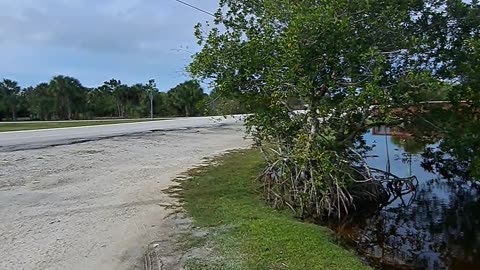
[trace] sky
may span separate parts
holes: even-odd
[[[152,78],[156,80],[158,89],[165,91],[190,78],[185,72],[185,67],[189,62],[193,53],[199,50],[193,32],[195,23],[211,20],[210,16],[181,4],[174,0],[0,0],[0,78],[7,78],[15,80],[24,87],[48,81],[55,75],[67,75],[79,79],[85,87],[95,87],[112,78],[119,79],[126,84],[145,83]],[[183,0],[208,11],[215,12],[218,5],[218,0]]]

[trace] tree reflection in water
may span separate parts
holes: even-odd
[[[392,174],[402,177],[417,176],[418,182],[415,192],[407,192],[395,198],[380,211],[365,218],[365,209],[358,209],[360,214],[335,224],[330,224],[332,228],[345,239],[357,246],[357,250],[373,264],[383,269],[480,269],[480,194],[471,181],[471,159],[465,154],[470,151],[463,149],[455,150],[451,146],[458,137],[474,138],[471,134],[464,134],[460,136],[452,134],[443,134],[442,142],[437,142],[440,138],[437,133],[431,133],[431,127],[419,127],[415,131],[406,131],[406,126],[402,129],[397,129],[397,134],[388,129],[381,132],[368,133],[364,137],[367,144],[376,146],[370,151],[368,162],[372,168],[390,168]],[[460,157],[457,163],[456,156]],[[463,146],[462,142],[457,144]]]

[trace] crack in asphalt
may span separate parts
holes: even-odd
[[[141,136],[152,133],[161,132],[189,131],[195,129],[207,129],[213,127],[211,126],[199,125],[201,126],[193,126],[178,128],[165,128],[151,129],[146,131],[121,134],[110,135],[93,137],[87,138],[77,138],[58,141],[45,142],[38,144],[28,144],[20,145],[0,146],[0,152],[12,152],[28,150],[35,150],[67,145],[71,145],[92,142],[96,141],[109,139],[123,137],[130,137]],[[228,124],[219,123],[214,126],[214,128],[224,128]]]

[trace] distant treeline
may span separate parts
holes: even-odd
[[[88,88],[83,86],[78,79],[66,76],[56,76],[49,82],[23,88],[15,81],[6,78],[0,82],[0,120],[15,120],[20,119],[43,120],[60,120],[106,118],[141,118],[150,116],[150,98],[153,98],[153,113],[155,117],[176,116],[194,116],[239,113],[244,112],[243,108],[234,100],[227,100],[217,95],[214,90],[210,95],[205,92],[197,81],[190,80],[180,84],[166,92],[162,92],[157,89],[154,79],[144,84],[140,83],[132,85],[123,84],[120,80],[112,79],[95,88]]]

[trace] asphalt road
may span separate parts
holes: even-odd
[[[186,129],[211,127],[223,125],[239,121],[240,116],[226,118],[220,117],[203,117],[179,118],[167,120],[130,123],[124,123],[107,125],[50,129],[26,131],[0,132],[0,152],[12,151],[41,148],[51,146],[69,144],[96,140],[100,139],[158,131]]]

